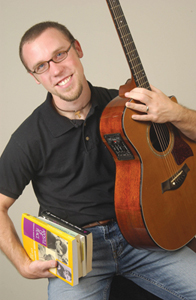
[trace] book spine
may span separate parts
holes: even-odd
[[[65,220],[47,211],[43,211],[41,215],[42,217],[54,222],[55,222],[60,225],[63,226],[64,226],[74,231],[83,235],[88,235],[90,232],[89,231],[77,226],[72,224]]]

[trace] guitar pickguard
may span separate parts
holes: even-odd
[[[173,128],[175,138],[174,139],[174,146],[172,152],[173,156],[175,160],[178,165],[182,164],[188,157],[193,156],[193,152],[191,148],[181,137],[179,133],[175,127],[174,130]]]

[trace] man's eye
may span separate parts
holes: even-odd
[[[40,64],[37,68],[38,71],[42,71],[46,66],[46,63],[41,63],[43,64]]]
[[[55,60],[57,60],[57,61],[62,59],[63,57],[64,59],[65,53],[66,52],[58,52],[60,53],[56,54]]]

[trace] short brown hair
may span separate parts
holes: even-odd
[[[47,29],[50,28],[54,28],[63,33],[64,36],[67,37],[70,42],[73,42],[75,39],[69,30],[63,25],[57,22],[50,21],[46,21],[44,22],[38,23],[33,26],[26,31],[21,39],[19,47],[19,55],[22,62],[28,72],[30,72],[24,60],[22,51],[24,44],[35,39],[40,35]]]

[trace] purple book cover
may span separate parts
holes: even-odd
[[[24,235],[32,239],[40,244],[44,245],[42,246],[47,246],[47,230],[31,221],[25,218],[24,219]]]

